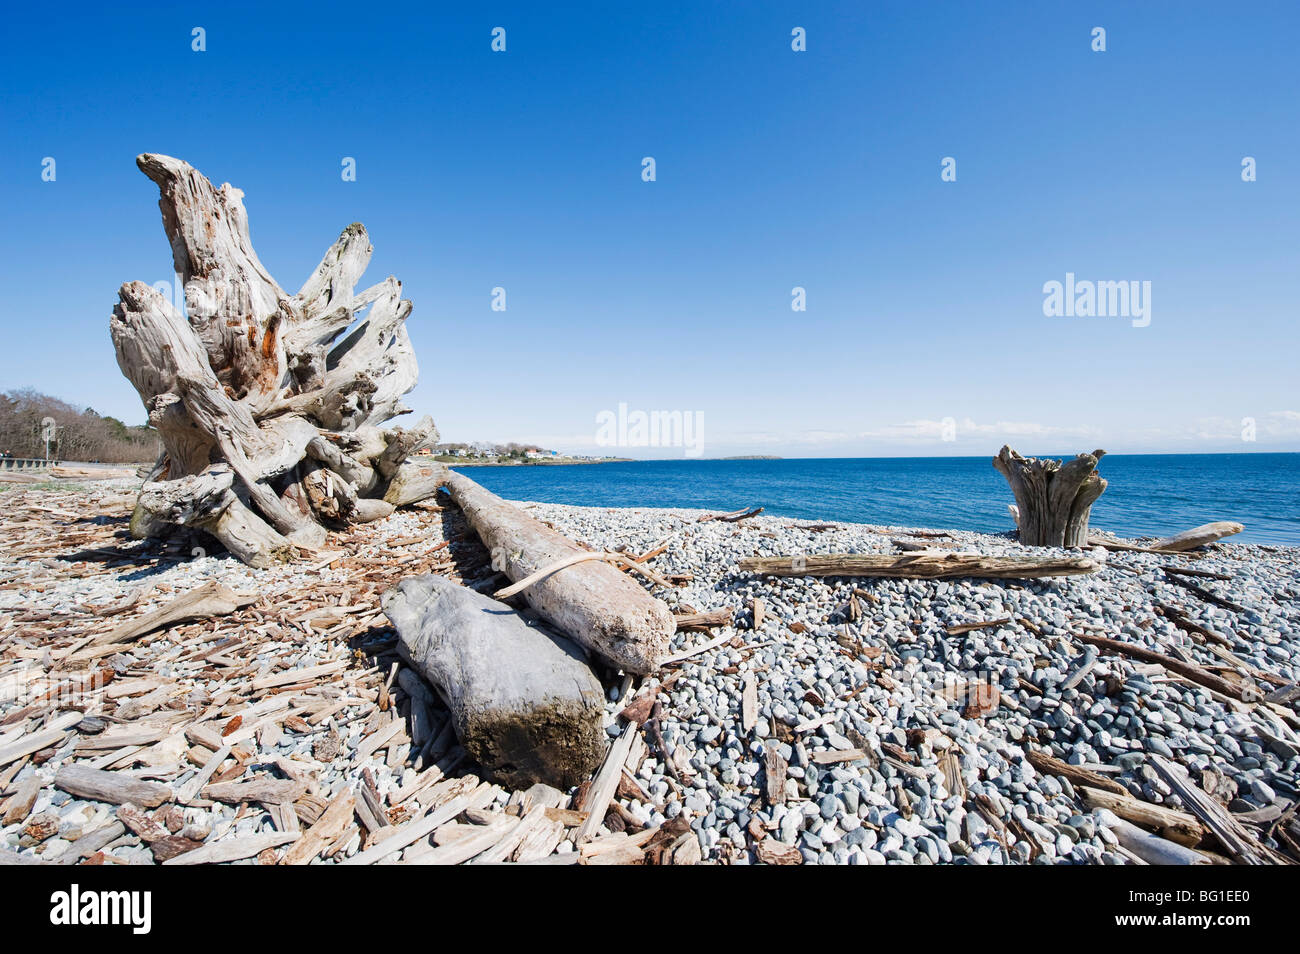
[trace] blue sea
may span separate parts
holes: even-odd
[[[725,511],[761,505],[766,514],[800,519],[1000,532],[1013,528],[1006,506],[1013,501],[1008,485],[991,465],[991,457],[971,458],[902,458],[739,460],[675,460],[543,466],[480,466],[464,468],[464,473],[504,498],[589,506],[698,508]],[[1232,541],[1300,546],[1300,454],[1258,453],[1185,455],[1106,455],[1097,468],[1110,485],[1092,509],[1091,526],[1129,537],[1170,534],[1213,520],[1238,520],[1247,528]]]

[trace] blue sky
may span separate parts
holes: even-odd
[[[407,324],[421,361],[421,383],[408,402],[436,419],[446,440],[520,440],[591,452],[601,410],[628,408],[698,413],[705,456],[750,453],[796,456],[986,454],[1008,439],[1021,451],[1300,450],[1300,396],[1296,382],[1300,262],[1300,10],[1295,3],[744,3],[672,4],[136,4],[118,9],[26,6],[10,10],[0,109],[5,304],[0,389],[30,386],[135,422],[145,413],[114,361],[107,323],[121,282],[172,278],[153,185],[133,165],[138,152],[167,152],[243,190],[258,255],[285,288],[295,291],[346,223],[365,222],[375,249],[367,280],[397,275],[416,307]],[[1078,279],[1151,281],[1151,322],[1043,316],[1043,284]],[[628,456],[681,456],[681,448],[622,448]],[[1242,157],[1256,158],[1258,181],[1241,181]],[[807,312],[791,311],[792,287],[806,288]],[[342,157],[356,158],[357,182],[341,180]],[[657,181],[641,181],[642,157],[655,157]],[[207,51],[191,51],[192,27],[206,29]],[[507,29],[507,52],[489,49],[496,26]],[[792,28],[807,30],[807,52],[791,50]],[[945,156],[957,160],[957,181],[940,181]],[[1106,28],[1106,53],[1091,50],[1093,27]],[[495,286],[506,288],[507,311],[490,310]],[[40,179],[45,156],[57,160],[57,181]],[[1256,421],[1256,443],[1240,440],[1245,417]]]

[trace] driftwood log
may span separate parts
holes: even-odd
[[[450,707],[454,728],[463,746],[494,778],[516,789],[540,782],[566,789],[588,778],[605,755],[602,688],[576,645],[531,626],[510,607],[435,574],[406,578],[382,596],[382,606],[400,636],[399,650],[435,688]]]
[[[1187,551],[1214,542],[1225,537],[1239,533],[1245,528],[1241,523],[1226,521],[1219,521],[1202,525],[1171,536],[1151,541],[1146,545],[1151,549],[1171,551]]]
[[[241,191],[226,184],[219,189],[186,162],[162,155],[143,154],[136,165],[159,186],[163,223],[185,293],[184,314],[156,289],[137,281],[122,285],[110,329],[120,369],[137,389],[164,448],[140,494],[130,528],[137,537],[166,534],[180,524],[207,532],[248,564],[263,566],[293,558],[299,547],[314,548],[324,543],[326,526],[377,519],[393,511],[382,499],[408,455],[438,438],[429,417],[408,429],[384,426],[392,417],[410,412],[400,399],[416,385],[417,363],[404,323],[412,308],[394,277],[359,292],[355,288],[373,251],[363,225],[349,224],[296,294],[285,292],[261,264],[252,246]]]
[[[1154,865],[1204,865],[1213,863],[1210,857],[1183,845],[1147,831],[1130,822],[1111,813],[1107,825],[1115,835],[1120,845],[1146,863]]]
[[[1194,815],[1137,799],[1126,793],[1120,794],[1083,785],[1075,785],[1075,791],[1088,809],[1106,809],[1123,819],[1151,831],[1165,839],[1189,847],[1196,847],[1209,832]]]
[[[1087,543],[1090,508],[1108,485],[1096,472],[1097,463],[1105,452],[1099,449],[1090,454],[1081,454],[1067,462],[1049,459],[1025,458],[1005,445],[993,460],[993,465],[1010,485],[1016,501],[1016,510],[1013,514],[1020,529],[1020,542],[1027,546],[1082,547]]]
[[[812,554],[789,557],[752,557],[741,560],[738,565],[742,572],[785,577],[807,576],[822,577],[874,577],[932,579],[970,578],[1014,579],[1089,574],[1101,568],[1096,561],[1086,558],[1005,557],[943,552],[913,552],[905,555],[843,554]]]
[[[655,670],[669,656],[669,642],[676,629],[675,618],[667,606],[609,563],[591,560],[557,570],[530,584],[521,594],[535,611],[565,634],[628,673],[645,674]],[[461,474],[448,470],[441,477],[456,504],[492,555],[493,567],[517,583],[550,566],[586,552],[570,539],[541,523]]]

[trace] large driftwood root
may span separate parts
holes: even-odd
[[[409,412],[400,399],[415,386],[418,370],[404,322],[412,309],[395,277],[355,292],[373,250],[363,225],[348,225],[297,294],[286,293],[260,264],[251,242],[241,192],[227,184],[218,189],[187,162],[147,153],[137,158],[138,167],[159,186],[163,223],[185,291],[185,314],[154,289],[137,281],[123,284],[110,324],[119,367],[136,388],[162,441],[163,452],[142,490],[131,526],[135,536],[161,535],[177,523],[208,532],[246,563],[264,567],[324,543],[326,526],[377,519],[391,512],[382,501],[408,455],[437,440],[437,430],[427,417],[410,429],[385,426],[389,419]]]
[[[1005,445],[993,460],[993,465],[1006,479],[1015,497],[1021,543],[1030,546],[1078,548],[1087,544],[1090,508],[1108,485],[1096,472],[1097,463],[1105,452],[1099,449],[1090,454],[1080,454],[1064,464],[1060,460],[1025,458]]]
[[[576,645],[531,626],[511,608],[442,577],[427,575],[407,578],[382,596],[382,606],[400,636],[400,651],[437,690],[451,709],[454,728],[463,746],[493,778],[514,788],[524,788],[538,781],[565,789],[591,776],[605,752],[602,688]]]
[[[669,643],[675,631],[675,620],[667,606],[609,563],[590,560],[560,569],[529,585],[521,594],[538,614],[569,636],[627,673],[644,674],[654,671],[669,655]],[[516,582],[585,551],[573,541],[526,514],[458,472],[448,471],[440,475],[452,498],[492,555],[494,567]]]

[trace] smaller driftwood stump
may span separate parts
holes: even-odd
[[[1021,543],[1026,545],[1074,548],[1086,546],[1090,508],[1108,485],[1095,469],[1105,451],[1097,450],[1090,454],[1081,454],[1066,463],[1051,459],[1024,458],[1005,445],[991,463],[1008,481],[1016,500]]]
[[[399,633],[399,651],[434,686],[450,708],[455,730],[463,746],[494,779],[518,789],[540,782],[566,789],[586,779],[599,765],[605,753],[602,688],[576,645],[531,626],[512,608],[435,574],[406,578],[382,596],[382,607]]]

